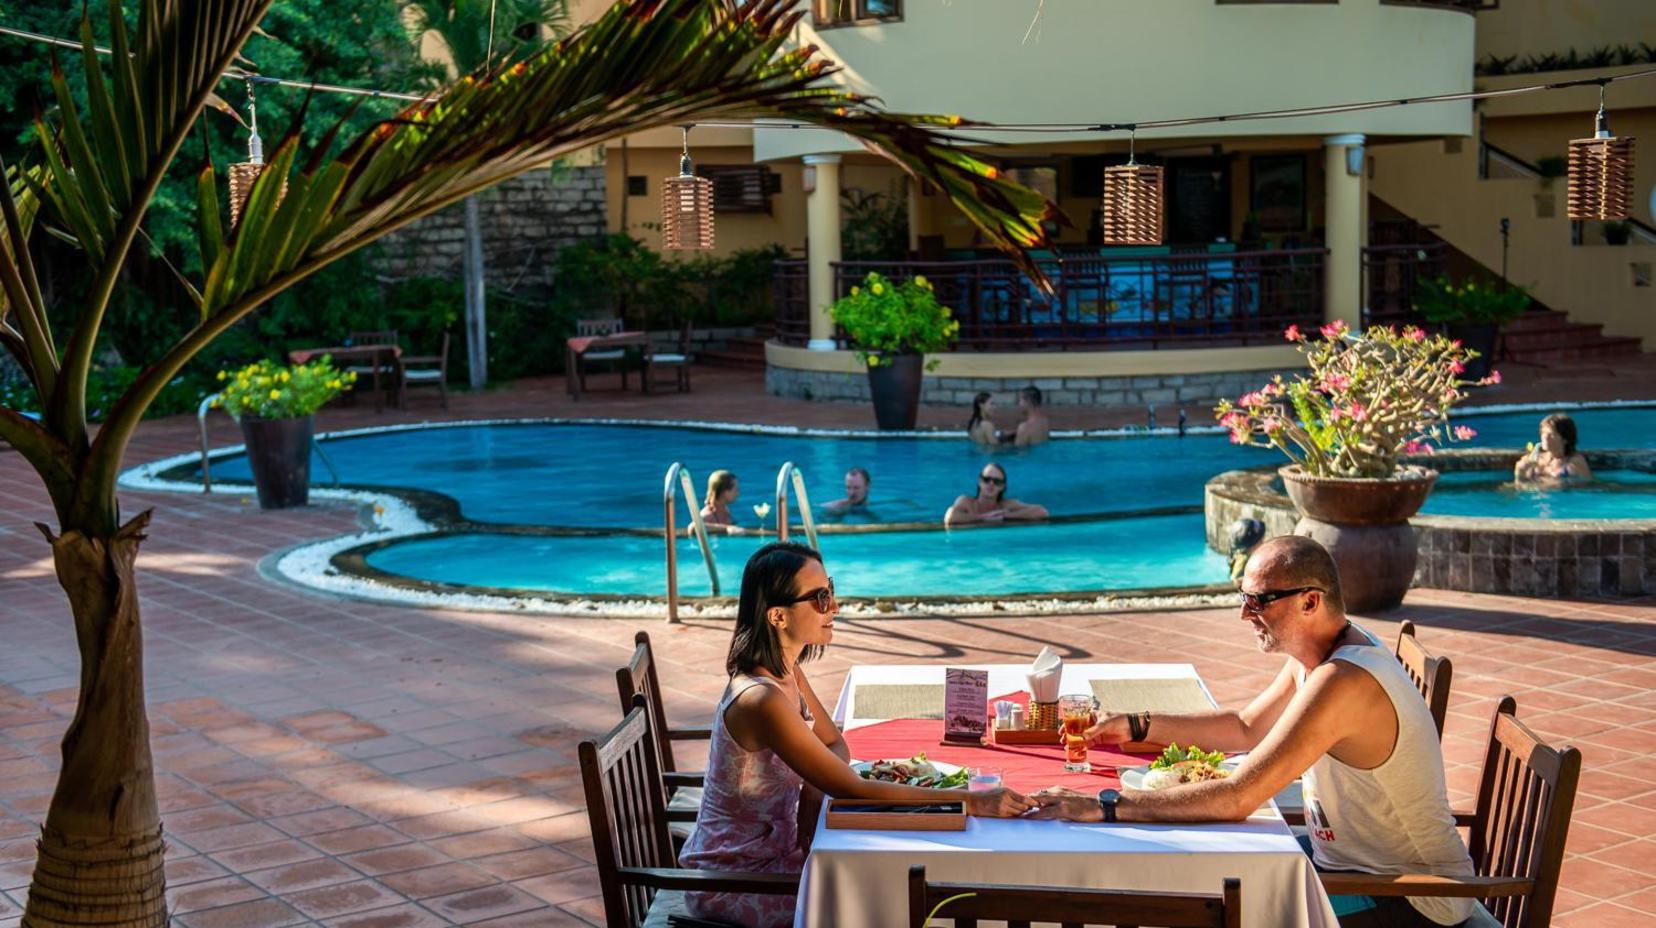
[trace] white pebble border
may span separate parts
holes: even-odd
[[[389,605],[469,611],[616,618],[666,618],[666,603],[652,600],[598,600],[551,595],[517,596],[410,588],[340,572],[330,564],[334,555],[357,546],[429,533],[440,528],[418,517],[414,508],[394,494],[312,486],[311,497],[357,504],[368,526],[361,532],[300,544],[271,555],[260,564],[260,571],[272,579],[340,597]],[[1232,595],[1210,593],[1135,595],[1130,592],[1103,593],[1092,599],[1039,598],[960,602],[913,599],[889,599],[845,603],[842,612],[849,618],[914,617],[980,617],[1184,609],[1231,605]],[[684,428],[735,433],[860,438],[907,437],[959,440],[956,431],[907,431],[845,430],[723,423],[686,420],[549,418],[479,419],[376,426],[318,434],[317,440],[424,429],[526,424],[625,425]],[[118,486],[137,491],[202,493],[200,482],[162,479],[161,472],[200,461],[200,454],[191,451],[123,471]],[[1650,401],[1613,401],[1601,403],[1512,404],[1465,409],[1460,416],[1544,410],[1650,406]],[[1054,438],[1096,438],[1177,434],[1177,428],[1131,428],[1053,431]],[[680,600],[680,619],[727,619],[735,616],[735,604]],[[214,481],[211,494],[245,497],[256,494],[252,484]],[[243,445],[210,450],[209,461],[242,454]],[[1191,426],[1188,433],[1209,434],[1224,431],[1216,426]]]

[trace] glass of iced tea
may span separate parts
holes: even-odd
[[[1099,701],[1091,695],[1064,695],[1059,698],[1059,709],[1062,725],[1062,738],[1065,750],[1065,770],[1069,772],[1091,772],[1091,767],[1088,758],[1088,743],[1086,731],[1095,722]]]

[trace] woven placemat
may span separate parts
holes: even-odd
[[[1199,681],[1193,678],[1157,679],[1096,679],[1089,681],[1092,691],[1101,703],[1101,713],[1112,713],[1145,711],[1167,713],[1196,712],[1212,711],[1214,706]]]
[[[853,694],[852,717],[863,719],[942,719],[944,706],[944,686],[940,684],[866,684],[857,686]]]

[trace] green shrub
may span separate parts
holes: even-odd
[[[870,272],[861,286],[853,286],[849,294],[837,300],[829,310],[834,321],[844,328],[860,360],[872,368],[886,362],[893,356],[934,353],[946,350],[953,343],[960,325],[952,316],[952,311],[937,300],[931,284],[921,275],[898,286],[876,272]],[[938,362],[935,358],[927,363],[928,369],[934,369]]]
[[[1503,325],[1514,320],[1529,308],[1531,298],[1525,288],[1510,284],[1496,284],[1486,281],[1481,283],[1474,279],[1464,279],[1458,285],[1445,274],[1434,278],[1421,279],[1414,303],[1416,310],[1428,321],[1439,324],[1453,324],[1458,323]]]
[[[338,371],[327,356],[304,364],[282,365],[263,360],[248,365],[233,373],[221,370],[216,377],[223,389],[213,404],[237,417],[248,416],[264,419],[282,419],[310,416],[356,381],[356,373]]]

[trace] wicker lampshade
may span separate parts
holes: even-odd
[[[235,227],[239,222],[240,214],[252,189],[253,184],[265,167],[264,163],[254,162],[231,164],[229,171],[229,205],[231,226]]]
[[[1633,137],[1606,136],[1573,140],[1569,142],[1568,158],[1567,209],[1571,220],[1625,220],[1631,215],[1634,184]]]
[[[714,248],[714,223],[713,184],[711,180],[695,176],[689,169],[686,158],[680,176],[664,179],[662,186],[662,220],[663,248],[669,250],[710,250]]]
[[[1104,170],[1102,204],[1102,226],[1103,242],[1108,245],[1161,244],[1164,236],[1163,202],[1164,198],[1164,168],[1131,162],[1124,165],[1108,167]]]

